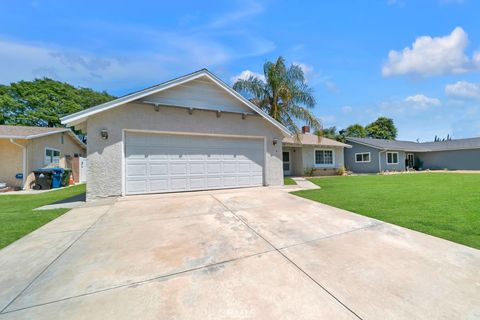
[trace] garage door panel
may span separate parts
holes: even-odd
[[[127,188],[126,192],[131,194],[142,193],[146,193],[147,191],[147,181],[145,180],[129,180],[127,184]]]
[[[161,164],[154,163],[150,163],[149,169],[149,174],[153,176],[162,175],[166,176],[167,174],[168,176],[168,163],[159,163]]]
[[[170,189],[173,190],[188,190],[187,185],[187,183],[188,181],[186,177],[184,178],[171,178],[170,181]]]
[[[170,174],[174,175],[183,174],[181,175],[186,175],[187,173],[187,163],[185,162],[181,163],[171,163],[170,166]]]
[[[232,162],[234,163],[223,163],[223,173],[227,174],[230,173],[235,173],[236,171],[236,163]]]
[[[205,136],[192,136],[168,135],[149,133],[126,133],[126,194],[134,194],[154,192],[184,191],[233,187],[263,185],[263,174],[264,144],[262,139],[225,138]]]
[[[189,163],[189,173],[193,175],[204,174],[206,173],[206,165],[203,163]]]
[[[147,176],[147,164],[143,163],[142,164],[138,163],[140,164],[128,164],[127,167],[127,177],[131,177],[140,176],[144,177]]]
[[[169,182],[168,178],[164,178],[162,179],[149,179],[149,182],[150,188],[149,192],[165,192],[169,190],[168,186],[168,182]]]
[[[192,190],[199,189],[197,190],[205,189],[206,187],[206,181],[205,177],[196,178],[194,177],[190,177],[189,181],[190,183],[190,187]]]

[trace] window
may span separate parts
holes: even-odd
[[[386,154],[386,158],[387,164],[398,164],[398,152],[387,152]]]
[[[355,156],[355,162],[360,163],[365,163],[370,162],[370,152],[367,152],[363,153],[356,153]]]
[[[58,165],[59,164],[60,156],[60,151],[55,149],[47,148],[45,150],[44,161],[44,165],[56,164]]]
[[[317,166],[332,165],[334,164],[333,155],[333,150],[315,150],[315,165]]]

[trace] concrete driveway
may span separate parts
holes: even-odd
[[[75,209],[0,251],[0,319],[360,319],[480,319],[480,251],[290,195],[282,189],[268,188],[255,188],[208,192],[129,197],[114,201],[101,202]]]

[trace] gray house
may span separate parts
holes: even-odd
[[[347,138],[347,143],[353,147],[349,149],[345,149],[345,165],[348,170],[358,173],[372,173],[388,171],[404,171],[410,168],[430,169],[469,170],[480,170],[480,138],[459,139],[447,141],[429,142],[418,143],[418,142],[364,138]]]

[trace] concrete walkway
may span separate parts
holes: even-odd
[[[303,319],[475,319],[480,317],[480,251],[300,198],[274,188],[244,189],[164,195],[135,196],[95,203],[71,211],[0,251],[0,319]]]

